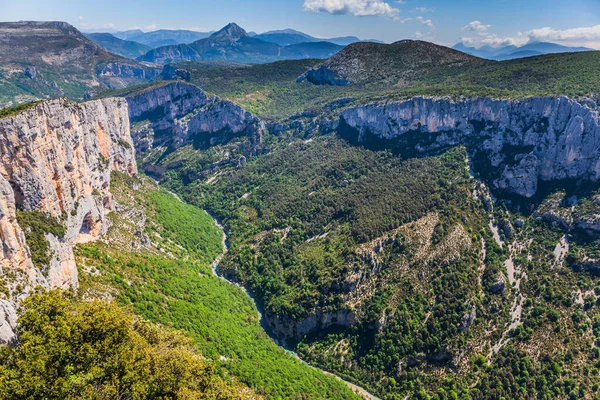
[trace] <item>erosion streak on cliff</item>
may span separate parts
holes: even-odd
[[[115,170],[131,174],[138,173],[129,129],[128,108],[125,100],[113,98],[77,104],[62,98],[42,103],[17,115],[0,120],[0,268],[19,272],[18,282],[9,282],[9,302],[14,304],[32,288],[39,284],[45,287],[77,287],[77,270],[72,249],[76,242],[94,240],[107,229],[105,216],[113,207],[113,200],[109,188],[111,171]],[[60,238],[48,233],[45,234],[51,253],[50,265],[33,265],[30,252],[25,239],[25,234],[16,217],[16,210],[40,211],[61,221],[65,228],[65,236]],[[2,335],[0,342],[10,340],[10,336]]]
[[[590,101],[580,102],[564,97],[529,98],[516,100],[498,100],[487,98],[477,98],[455,101],[445,98],[419,98],[403,101],[365,105],[344,110],[341,115],[338,129],[351,139],[364,144],[375,143],[379,146],[393,146],[413,154],[440,151],[459,144],[467,145],[480,163],[484,162],[487,174],[495,190],[527,197],[535,196],[540,181],[555,181],[569,179],[598,181],[600,177],[600,124],[598,106]]]
[[[224,143],[237,136],[247,136],[253,145],[260,144],[265,127],[262,121],[232,102],[215,96],[209,96],[202,90],[194,85],[177,82],[148,89],[141,92],[125,95],[129,104],[129,114],[134,127],[132,134],[138,152],[143,152],[159,147],[168,148],[174,150],[186,144],[192,143],[197,147],[207,148],[216,144]]]

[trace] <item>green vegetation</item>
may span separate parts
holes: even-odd
[[[481,290],[473,276],[495,273],[479,270],[482,237],[490,249],[489,258],[495,257],[494,247],[481,204],[472,199],[470,178],[465,169],[465,149],[454,149],[441,156],[403,160],[389,152],[377,152],[350,145],[335,137],[318,137],[307,140],[282,141],[270,154],[254,158],[245,168],[229,171],[209,184],[199,181],[185,186],[176,172],[168,172],[165,182],[191,202],[214,212],[228,229],[231,249],[220,265],[220,271],[246,285],[263,305],[265,312],[291,326],[316,313],[352,311],[359,322],[350,327],[325,328],[304,338],[297,348],[303,358],[372,390],[387,399],[420,388],[439,387],[441,378],[424,371],[439,363],[444,366],[465,342],[486,335],[482,322],[467,330],[461,327],[463,318],[475,308],[480,319],[496,321],[500,327],[506,322],[510,305],[502,295],[494,295],[487,289],[485,298],[478,297]],[[420,359],[418,371],[398,373],[399,364]],[[431,229],[431,238],[422,239],[414,234],[422,229]],[[499,328],[490,336],[497,341],[502,333]],[[382,317],[386,320],[385,326],[375,329]],[[458,258],[447,258],[445,254],[457,254]],[[497,263],[490,262],[490,268],[499,268]],[[469,352],[464,357],[476,356]]]
[[[254,397],[251,391],[236,383],[226,376],[221,376],[214,363],[207,360],[193,348],[189,338],[160,326],[149,323],[118,307],[115,303],[100,300],[76,302],[71,294],[58,291],[40,292],[29,296],[23,303],[25,309],[20,318],[18,327],[20,343],[16,348],[0,347],[0,397],[6,399],[104,399],[108,398],[151,399],[249,399]]]
[[[64,236],[66,227],[54,218],[37,210],[32,211],[17,211],[17,219],[20,226],[24,231],[27,244],[30,250],[32,262],[36,266],[44,271],[51,260],[52,256],[48,241],[44,234],[51,234],[59,238]]]
[[[184,203],[174,198],[173,194],[162,191],[150,192],[148,196],[154,207],[155,222],[164,228],[163,234],[165,239],[170,240],[181,246],[192,256],[205,264],[210,264],[222,250],[221,237],[222,239],[222,232],[216,228],[214,222],[210,217],[193,206]]]
[[[271,152],[251,158],[244,168],[225,167],[202,173],[205,164],[194,161],[220,154],[219,146],[193,156],[187,153],[180,169],[167,172],[163,182],[190,202],[211,211],[223,222],[229,234],[230,250],[220,264],[220,271],[247,286],[272,320],[276,317],[291,330],[313,314],[351,312],[357,323],[323,326],[305,336],[288,338],[302,358],[366,388],[383,399],[424,398],[442,399],[455,398],[597,398],[600,363],[595,337],[600,333],[598,318],[598,277],[576,265],[557,267],[553,251],[564,231],[515,212],[508,203],[497,202],[494,212],[485,211],[481,193],[473,198],[473,183],[466,170],[464,149],[457,148],[440,155],[404,160],[388,151],[374,151],[352,146],[334,136],[305,139],[285,137],[265,137]],[[508,245],[524,246],[512,256],[515,266],[525,274],[519,291],[524,297],[520,321],[510,330],[513,304],[520,294],[508,281],[505,262],[511,254]],[[572,260],[589,260],[598,245],[597,240],[580,241],[570,234]],[[596,197],[589,196],[574,213],[596,213]],[[497,245],[489,228],[490,218],[495,220],[506,243]],[[525,218],[525,226],[509,235],[502,231],[517,218]],[[506,290],[498,292],[494,286],[506,281]],[[504,341],[497,354],[491,347]],[[187,176],[204,177],[190,183]],[[584,300],[578,303],[578,290]]]
[[[591,52],[556,54],[499,62],[472,63],[459,68],[442,67],[430,69],[427,73],[412,75],[409,80],[400,80],[396,83],[382,83],[373,82],[366,84],[343,86],[314,85],[308,82],[296,83],[296,79],[310,68],[322,62],[318,60],[285,61],[262,65],[244,66],[224,69],[210,68],[194,63],[183,63],[178,65],[192,72],[191,82],[212,93],[232,100],[264,118],[271,119],[280,119],[311,109],[327,109],[327,104],[336,99],[349,96],[354,98],[357,103],[384,99],[399,99],[422,95],[433,96],[484,96],[508,98],[555,95],[582,96],[598,93],[600,86],[600,52]]]
[[[218,367],[224,369],[257,392],[269,398],[324,398],[349,399],[355,397],[342,382],[302,363],[272,341],[260,325],[257,308],[242,290],[213,275],[209,265],[221,250],[221,232],[204,211],[182,203],[171,194],[156,191],[148,179],[144,179],[139,192],[132,189],[141,183],[122,174],[113,174],[111,189],[121,204],[126,204],[136,210],[143,210],[148,216],[143,232],[132,234],[136,228],[117,214],[111,215],[115,223],[108,233],[110,245],[95,243],[80,246],[77,250],[77,257],[80,268],[80,295],[84,298],[95,293],[112,293],[121,305],[131,305],[136,314],[153,321],[187,332],[205,357],[215,361]],[[147,243],[138,250],[127,250],[132,241],[138,243],[145,234],[151,239],[152,244]]]
[[[29,102],[10,107],[0,109],[0,118],[4,118],[16,115],[30,108],[32,108],[36,106],[36,105],[40,103],[37,101],[33,101],[35,102]]]

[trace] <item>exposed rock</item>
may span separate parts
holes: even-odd
[[[536,194],[539,182],[569,179],[598,181],[600,177],[600,124],[597,110],[592,110],[571,99],[564,97],[552,97],[515,100],[497,100],[486,98],[479,98],[456,101],[444,98],[414,98],[405,101],[382,104],[372,104],[345,109],[341,114],[338,131],[351,140],[368,145],[401,149],[412,154],[441,151],[459,144],[467,145],[477,156],[473,166],[487,176],[496,190],[531,198]]]
[[[14,304],[4,300],[0,300],[0,345],[10,344],[14,344],[16,339],[14,333],[16,328],[17,322],[17,314],[15,310]]]
[[[132,135],[137,151],[141,153],[157,148],[174,150],[191,143],[198,148],[205,148],[219,144],[226,143],[235,137],[246,137],[249,142],[247,147],[252,148],[260,145],[265,128],[262,121],[231,101],[209,96],[199,88],[193,85],[181,82],[174,82],[169,84],[151,88],[141,92],[127,95],[130,118],[133,124]]]
[[[161,74],[162,70],[157,67],[149,67],[142,64],[131,64],[114,62],[110,62],[99,67],[98,74],[99,78],[137,78],[143,80],[151,80]],[[107,83],[107,87],[122,87],[122,85],[116,85],[109,80]]]
[[[500,275],[496,281],[492,286],[491,289],[492,293],[499,294],[503,293],[505,291],[506,287],[506,280],[504,276]]]
[[[238,166],[241,167],[245,167],[247,164],[247,160],[245,156],[241,156],[238,161]]]
[[[93,240],[106,230],[105,215],[114,206],[109,188],[111,171],[115,170],[131,174],[137,171],[129,129],[128,110],[126,101],[117,98],[98,100],[77,104],[63,98],[41,103],[15,116],[0,119],[0,240],[2,251],[1,268],[24,272],[24,281],[19,283],[25,293],[14,293],[9,302],[16,306],[18,296],[24,295],[33,287],[40,285],[47,287],[77,287],[77,272],[72,247],[79,241]],[[62,239],[46,233],[52,253],[50,264],[44,267],[44,273],[40,270],[41,266],[33,265],[23,232],[16,219],[16,209],[40,211],[61,220],[67,230]]]
[[[323,65],[322,66],[316,67],[310,70],[298,78],[297,81],[299,83],[307,80],[312,83],[319,84],[327,84],[335,86],[346,86],[350,84],[350,81],[347,79],[335,77],[338,75],[334,71],[327,66]]]
[[[164,66],[162,74],[162,78],[166,80],[181,80],[189,82],[191,79],[191,71],[181,68],[177,68],[169,64]]]
[[[477,315],[475,306],[473,306],[470,312],[463,315],[459,328],[462,332],[463,331],[467,329],[474,324]]]
[[[542,202],[535,211],[534,214],[536,217],[540,217],[545,221],[555,225],[559,225],[564,229],[570,229],[573,223],[572,209],[563,207],[562,206],[565,194],[564,192],[558,192],[551,195]]]
[[[309,333],[314,331],[328,328],[334,326],[340,326],[347,327],[356,324],[356,315],[350,310],[338,310],[330,312],[321,312],[300,320],[293,320],[287,319],[283,320],[269,313],[265,314],[265,321],[275,336],[289,340],[299,340]]]
[[[35,67],[27,67],[25,70],[25,75],[29,78],[33,80],[36,79],[37,75],[37,71]]]

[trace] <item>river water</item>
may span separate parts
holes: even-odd
[[[225,229],[215,217],[207,212],[207,213],[213,220],[217,227],[223,232],[222,241],[223,251],[214,261],[211,266],[212,271],[214,275],[227,282],[242,289],[254,304],[259,316],[260,324],[265,331],[274,341],[278,345],[300,361],[309,365],[311,365],[301,359],[294,351],[283,346],[274,336],[267,325],[264,317],[264,313],[253,296],[245,287],[227,279],[225,276],[219,273],[219,264],[223,257],[228,251],[227,237]],[[332,373],[313,366],[310,367],[315,368],[328,375],[334,376],[345,384],[355,393],[362,396],[366,400],[381,400],[367,391],[363,388],[345,380],[338,376]]]

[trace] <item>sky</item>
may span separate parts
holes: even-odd
[[[145,31],[160,29],[189,29],[201,31],[215,31],[230,22],[236,22],[246,30],[260,33],[269,30],[292,28],[322,38],[353,35],[365,39],[378,39],[389,43],[404,39],[422,39],[445,45],[453,45],[460,42],[477,47],[488,45],[495,47],[509,44],[522,45],[532,41],[548,41],[571,46],[584,46],[600,49],[600,0],[175,0],[0,0],[0,21],[34,20],[55,20],[66,21],[85,31],[109,31],[139,28]]]

